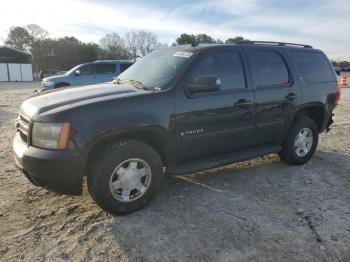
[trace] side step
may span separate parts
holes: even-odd
[[[210,169],[225,165],[232,163],[250,159],[253,158],[281,151],[281,146],[276,146],[270,145],[268,146],[262,146],[233,152],[223,155],[205,158],[198,160],[190,161],[182,163],[176,166],[170,167],[167,168],[166,173],[169,174],[176,175],[196,172]]]

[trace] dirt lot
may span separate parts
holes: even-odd
[[[167,177],[163,186],[153,201],[146,208],[126,216],[116,217],[105,214],[94,204],[84,188],[84,195],[80,197],[61,196],[33,186],[25,178],[14,166],[11,148],[16,112],[20,104],[32,91],[37,84],[0,84],[0,261],[89,261],[279,261],[350,261],[350,89],[343,89],[341,103],[337,109],[333,129],[327,134],[322,134],[317,152],[310,162],[302,166],[289,166],[283,163],[274,155],[243,162],[209,171],[182,177]]]

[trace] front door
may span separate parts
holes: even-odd
[[[183,84],[183,88],[177,88],[175,98],[176,126],[176,135],[179,155],[178,160],[189,159],[194,159],[207,156],[226,153],[246,147],[250,145],[254,130],[254,100],[253,93],[247,84],[242,54],[239,48],[229,47],[223,47],[210,50],[210,49],[199,55],[191,69],[187,75]],[[215,75],[221,82],[221,90],[207,93],[189,93],[186,87],[193,79],[203,75]]]
[[[77,72],[79,69],[80,74],[77,75],[76,73],[75,77],[75,85],[80,85],[96,83],[95,72],[95,65],[93,64],[86,64],[88,65],[84,65],[77,69]]]

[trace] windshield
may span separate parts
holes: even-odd
[[[130,81],[127,83],[139,83],[144,89],[148,90],[157,89],[161,89],[173,79],[188,59],[192,56],[193,52],[186,52],[170,49],[166,49],[168,50],[155,51],[149,54],[143,58],[139,60],[132,66],[125,71],[121,75],[117,76],[120,81],[116,83],[124,83],[128,80]]]
[[[69,75],[77,70],[81,65],[78,65],[74,67],[65,73],[67,75]]]

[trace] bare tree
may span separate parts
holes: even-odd
[[[42,52],[43,50],[43,40],[44,40],[48,39],[49,35],[49,33],[44,29],[38,25],[34,24],[29,24],[25,26],[25,28],[31,37],[32,40],[30,46],[30,52],[32,53],[33,57],[33,62],[35,71],[39,71],[43,63],[43,58],[42,60],[43,55],[46,55]]]
[[[45,39],[49,37],[49,33],[44,29],[38,25],[36,24],[28,24],[25,28],[28,32],[31,37],[36,40],[40,40]]]
[[[125,35],[125,39],[127,48],[132,52],[134,60],[137,56],[137,43],[136,45],[137,39],[137,32],[133,31],[129,32],[128,31]]]
[[[158,42],[157,37],[155,34],[141,30],[139,31],[132,31],[125,34],[125,39],[127,47],[133,54],[133,58],[145,56],[147,54],[157,49],[159,49],[165,46],[166,46],[166,44],[162,44]]]
[[[18,27],[13,27],[11,28],[7,38],[4,43],[10,46],[19,50],[26,51],[30,49],[33,40],[29,33],[25,28],[16,26]]]
[[[127,59],[131,58],[131,54],[129,50],[127,48],[124,39],[120,37],[117,33],[113,33],[111,34],[107,34],[102,38],[101,38],[99,43],[101,48],[105,51],[105,55],[107,55],[109,59]]]
[[[136,41],[137,47],[143,56],[159,48],[160,46],[159,42],[157,40],[157,36],[154,34],[150,32],[143,31],[139,31],[137,35]]]

